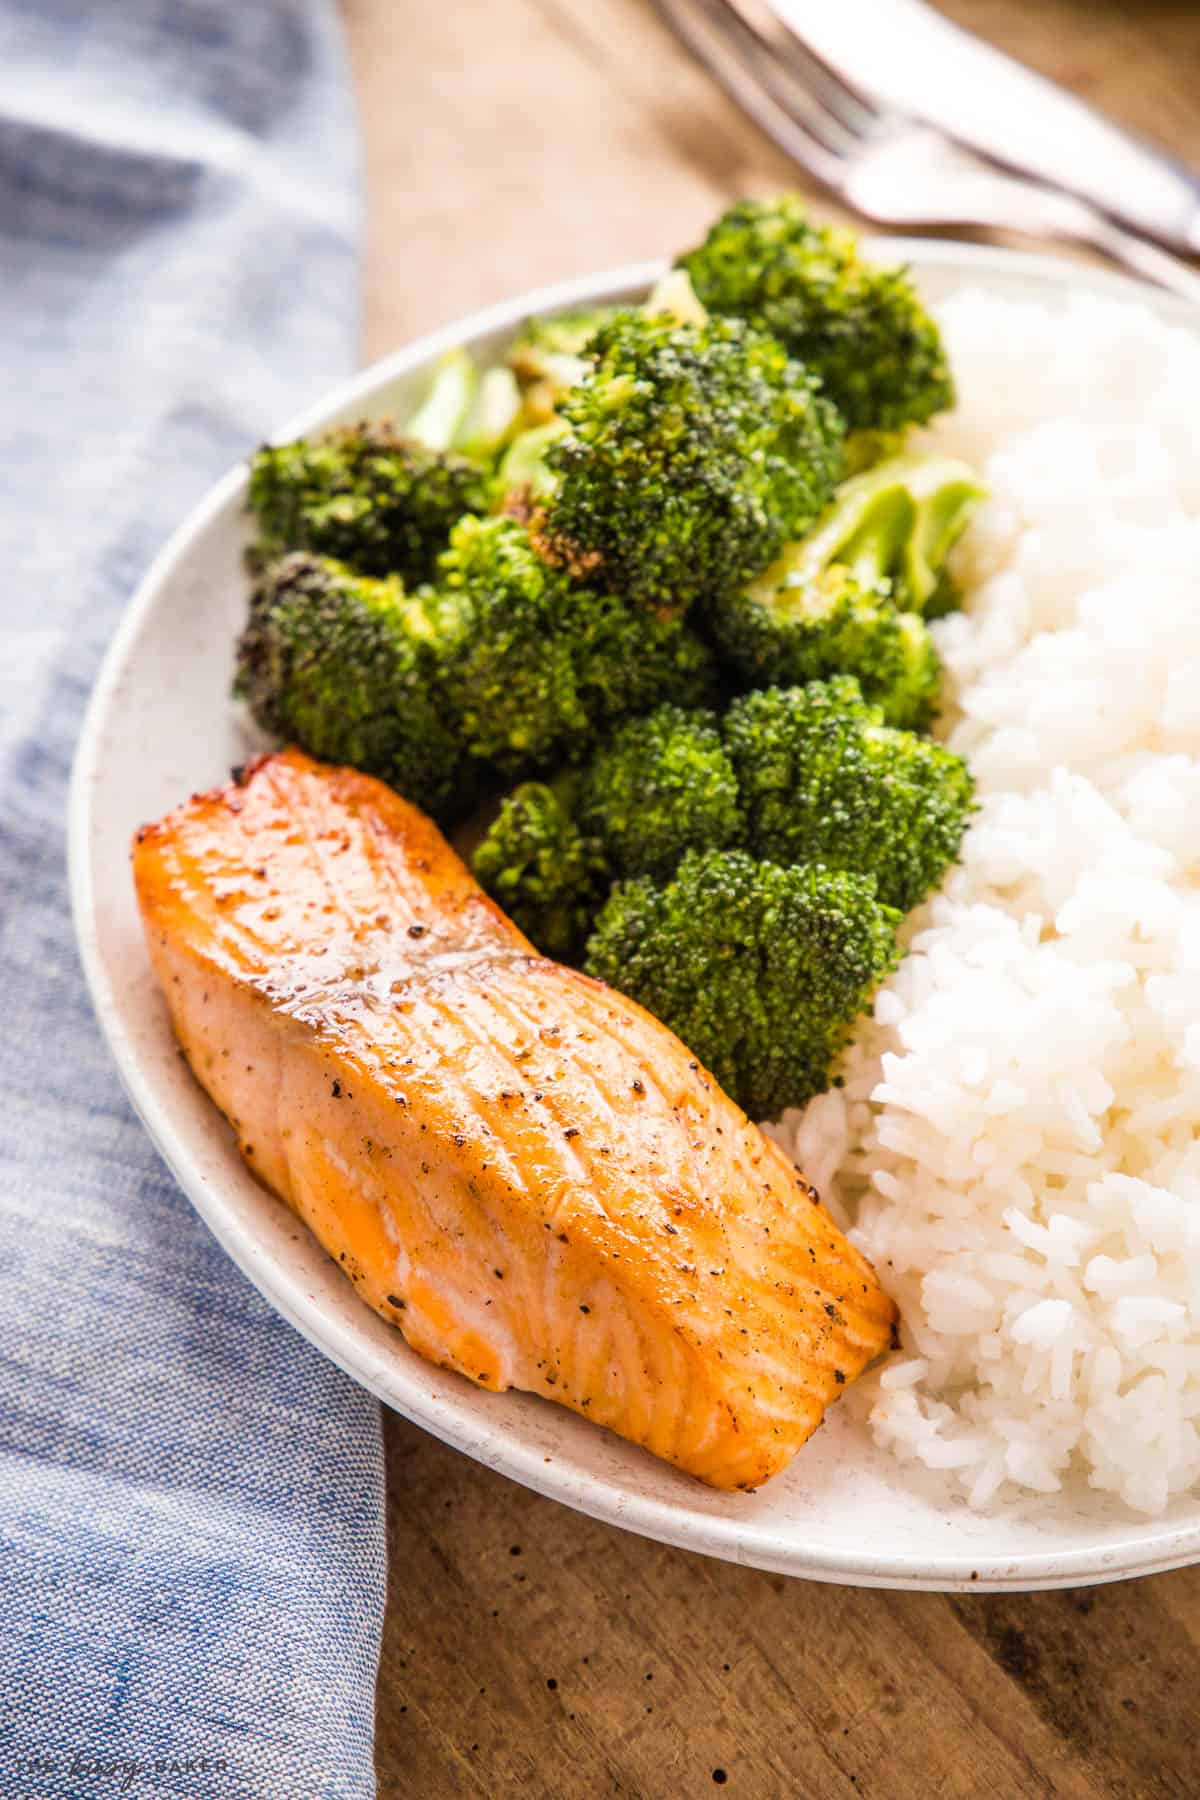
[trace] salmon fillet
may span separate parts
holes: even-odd
[[[843,1238],[796,1167],[735,1106],[674,1035],[639,1006],[602,983],[542,958],[481,889],[430,820],[377,781],[291,752],[266,757],[137,834],[132,860],[150,954],[191,1069],[230,1121],[249,1165],[304,1221],[373,1307],[423,1356],[491,1389],[524,1388],[567,1406],[718,1488],[752,1489],[783,1468],[821,1421],[826,1405],[891,1341],[895,1312],[867,1263]]]

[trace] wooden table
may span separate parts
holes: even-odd
[[[586,1520],[489,1473],[392,1415],[387,1418],[391,1583],[378,1695],[378,1765],[383,1799],[516,1794],[565,1800],[610,1793],[673,1800],[726,1784],[732,1795],[822,1800],[1060,1796],[1187,1800],[1200,1794],[1196,1662],[1200,1630],[1200,1568],[1118,1586],[1041,1595],[947,1597],[855,1591],[795,1582],[669,1550]],[[345,0],[362,101],[371,217],[364,351],[374,357],[419,331],[539,283],[647,257],[687,242],[735,194],[802,184],[636,0]],[[948,12],[1200,164],[1200,10],[1189,0],[950,0]]]

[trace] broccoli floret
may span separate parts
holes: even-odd
[[[739,592],[724,595],[711,609],[710,624],[717,642],[747,684],[787,686],[844,672],[857,676],[866,698],[880,706],[886,723],[925,730],[936,712],[942,665],[924,621],[914,613],[901,612],[890,599],[888,582],[866,585],[835,564],[812,574],[805,542],[790,546],[770,568]]]
[[[251,555],[257,568],[292,550],[307,550],[337,559],[370,576],[396,574],[412,586],[428,578],[455,522],[466,513],[486,510],[487,494],[483,471],[467,458],[439,453],[397,433],[388,422],[366,422],[356,426],[336,428],[317,438],[261,448],[251,462],[248,504],[258,523],[258,538]]]
[[[506,362],[525,389],[536,388],[542,391],[544,403],[551,412],[559,397],[587,372],[582,357],[591,339],[614,315],[618,308],[609,306],[573,310],[552,316],[531,318],[525,322],[507,351]]]
[[[941,668],[936,650],[919,614],[938,616],[953,608],[957,596],[943,563],[984,492],[968,465],[947,456],[910,454],[891,458],[841,485],[829,510],[808,535],[787,545],[771,567],[740,589],[728,589],[709,603],[710,626],[719,645],[746,683],[788,685],[841,672],[856,674],[867,698],[881,706],[888,724],[925,728],[936,710]]]
[[[498,815],[475,850],[472,869],[485,889],[543,954],[560,959],[574,958],[581,950],[605,888],[608,869],[600,846],[580,829],[572,814],[569,778],[551,785],[533,782],[522,784],[502,801]]]
[[[575,584],[540,558],[523,526],[511,518],[461,520],[439,565],[438,585],[460,611],[460,629],[453,653],[441,663],[445,707],[456,717],[468,751],[506,774],[522,774],[543,766],[557,755],[579,758],[607,725],[664,697],[685,701],[709,697],[715,682],[711,653],[683,623],[650,615],[616,595],[599,594]]]
[[[668,704],[622,725],[588,764],[561,772],[551,784],[526,782],[510,793],[476,854],[475,871],[487,889],[546,953],[568,958],[579,951],[613,877],[646,873],[667,877],[689,847],[719,847],[735,842],[743,832],[736,781],[722,743],[716,713]]]
[[[937,885],[957,854],[973,805],[973,783],[965,762],[945,747],[914,733],[884,726],[879,710],[866,704],[854,677],[841,676],[802,687],[765,689],[745,696],[731,704],[724,721],[724,740],[738,780],[750,846],[758,855],[782,862],[811,861],[874,876],[881,901],[907,912]]]
[[[520,385],[519,431],[525,432],[556,420],[559,403],[568,390],[584,378],[589,368],[584,354],[598,331],[622,309],[615,306],[604,306],[528,319],[506,353],[508,371]],[[642,310],[671,316],[677,323],[703,323],[707,316],[683,270],[671,270],[655,285]]]
[[[695,598],[747,579],[772,560],[786,539],[802,534],[828,503],[841,467],[842,422],[810,376],[772,339],[732,319],[687,326],[667,317],[626,310],[602,328],[588,349],[589,374],[563,398],[560,411],[570,430],[550,445],[545,459],[558,484],[546,500],[539,536],[545,554],[574,572],[654,607],[682,612]]]
[[[453,658],[443,663],[444,694],[470,755],[493,763],[501,772],[518,774],[542,765],[566,746],[589,735],[590,722],[579,692],[576,668],[578,653],[571,625],[577,601],[565,576],[544,564],[520,524],[507,518],[467,518],[456,526],[438,566],[437,588],[458,610],[460,625]]]
[[[509,348],[506,360],[521,379],[540,379],[546,372],[544,358],[556,356],[580,357],[593,337],[620,309],[614,305],[569,310],[557,314],[532,317],[526,320]]]
[[[954,388],[939,330],[921,303],[906,268],[877,266],[862,259],[854,233],[813,223],[801,196],[783,195],[776,198],[740,201],[715,222],[703,243],[677,260],[690,275],[697,296],[712,313],[737,315],[776,336],[820,378],[852,430],[892,430],[923,421],[954,404]]]
[[[845,444],[844,477],[849,479],[875,467],[880,463],[904,453],[911,433],[907,428],[903,430],[887,431],[863,429],[848,433]]]
[[[790,581],[794,586],[834,564],[846,568],[853,577],[868,585],[886,581],[897,605],[922,614],[945,592],[943,577],[945,561],[986,492],[967,463],[941,454],[912,453],[888,459],[840,485],[831,506],[806,538],[787,548]]]
[[[617,311],[613,306],[577,310],[553,316],[528,319],[506,353],[507,366],[519,387],[520,408],[515,437],[534,435],[545,426],[558,427],[557,409],[565,393],[588,372],[582,353],[595,334]]]
[[[586,969],[634,998],[676,1032],[752,1119],[774,1118],[830,1086],[854,1021],[896,959],[895,934],[901,915],[879,902],[873,878],[810,864],[787,868],[734,850],[689,853],[665,886],[644,877],[615,886],[587,946]]]
[[[579,309],[527,319],[506,352],[506,364],[526,390],[529,405],[542,404],[552,411],[563,394],[587,374],[586,352],[594,336],[624,308],[613,305]],[[678,323],[703,324],[707,313],[698,300],[684,270],[670,270],[654,286],[641,309],[647,313],[668,315]],[[529,393],[536,388],[539,398]]]
[[[525,531],[511,519],[460,520],[439,565],[439,585],[409,593],[397,577],[367,578],[330,559],[297,552],[268,567],[260,576],[239,648],[235,691],[247,700],[264,730],[297,740],[315,754],[382,776],[443,822],[469,810],[484,763],[500,775],[521,775],[562,757],[579,759],[611,723],[666,696],[687,703],[711,698],[715,682],[711,652],[684,624],[655,616],[620,599],[579,588],[540,561]]]
[[[686,708],[712,705],[720,695],[715,655],[686,621],[639,606],[618,595],[578,588],[572,592],[572,625],[580,699],[597,732],[667,701]]]
[[[466,813],[475,798],[475,780],[438,692],[439,659],[457,636],[457,624],[437,594],[408,594],[398,577],[375,578],[359,575],[331,559],[300,552],[289,555],[262,572],[252,595],[249,618],[238,645],[235,687],[265,731],[297,742],[317,757],[351,765],[383,779],[444,824]]]
[[[664,704],[645,717],[633,719],[621,726],[583,772],[577,810],[583,827],[601,842],[617,874],[668,877],[688,848],[723,848],[739,841],[743,829],[736,778],[723,745],[715,713]]]

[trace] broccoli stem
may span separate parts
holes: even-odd
[[[667,314],[683,325],[704,325],[710,315],[697,296],[689,275],[683,268],[672,268],[656,282],[644,304],[643,311],[650,316]]]
[[[522,406],[519,384],[509,368],[493,367],[482,373],[474,402],[454,439],[454,449],[483,461],[490,461],[502,448],[517,426]]]
[[[905,579],[909,590],[919,597],[921,611],[927,610],[941,579],[945,561],[986,491],[968,465],[949,458],[912,457],[908,486],[916,505],[916,526],[906,548]]]
[[[422,404],[409,422],[406,434],[434,450],[445,451],[455,444],[474,406],[479,387],[479,372],[472,356],[462,347],[445,352],[436,365],[432,384]]]
[[[547,423],[520,432],[512,441],[503,455],[496,476],[495,487],[502,503],[505,496],[518,491],[535,498],[542,498],[552,492],[556,484],[556,476],[546,463],[546,454],[552,444],[566,433],[566,423],[557,417]]]
[[[836,564],[865,588],[875,588],[901,563],[916,522],[916,508],[905,487],[889,483],[876,493],[858,484],[862,477],[844,485],[823,523],[809,536],[786,546],[777,561],[748,587],[752,594],[772,595],[777,609],[785,615],[787,593],[794,593],[796,607],[802,606],[807,589]]]
[[[794,586],[815,578],[829,565],[838,564],[867,586],[889,579],[898,603],[922,613],[937,587],[941,566],[985,492],[971,466],[953,457],[914,452],[887,459],[841,485],[828,512],[812,533],[784,553],[790,558],[789,579]]]

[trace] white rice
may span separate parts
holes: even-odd
[[[981,467],[992,494],[959,551],[969,610],[937,627],[950,678],[949,741],[971,759],[982,803],[958,869],[910,925],[911,953],[883,991],[848,1065],[847,1084],[779,1127],[787,1146],[845,1215],[904,1312],[903,1350],[873,1381],[871,1429],[897,1456],[926,1463],[978,1507],[1082,1478],[1148,1514],[1200,1480],[1200,341],[1131,303],[1076,297],[1063,310],[965,293],[940,314],[960,387],[960,408],[930,438]]]

